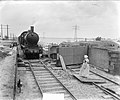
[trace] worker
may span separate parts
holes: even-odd
[[[82,77],[87,78],[89,77],[89,71],[90,69],[88,56],[86,55],[84,55],[84,58],[82,66],[80,69],[79,75]]]
[[[19,80],[17,83],[17,85],[19,92],[20,93],[21,93],[22,83],[20,79]]]

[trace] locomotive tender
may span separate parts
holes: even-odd
[[[35,27],[31,26],[31,29],[27,31],[22,32],[22,34],[18,37],[18,41],[20,45],[21,49],[23,52],[25,58],[28,59],[39,59],[39,55],[43,53],[43,49],[41,45],[39,47],[38,44],[39,38],[38,34],[34,32],[34,28]]]

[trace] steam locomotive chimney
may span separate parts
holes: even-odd
[[[31,26],[31,31],[34,32],[34,26]]]

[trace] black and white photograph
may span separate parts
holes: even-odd
[[[54,0],[43,0],[39,1],[27,0],[0,0],[0,100],[120,100],[120,0]]]

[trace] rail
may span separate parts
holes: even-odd
[[[107,77],[103,76],[98,73],[95,72],[91,70],[89,71],[92,72],[92,73],[97,75],[113,83],[120,86],[120,84],[116,82],[115,81],[110,79]],[[89,65],[92,66],[94,67],[94,65]]]
[[[13,100],[17,99],[16,98],[16,87],[17,79],[17,75],[18,63],[18,46],[16,49],[16,56],[15,69],[15,73],[14,80],[13,93]]]
[[[57,78],[49,68],[47,68],[47,67],[40,59],[40,63],[42,63],[46,69],[50,72],[59,83],[63,86],[72,97],[73,100],[77,100],[77,98],[66,88],[68,87],[65,87],[63,83]]]
[[[98,87],[102,90],[106,92],[106,93],[111,95],[117,99],[120,100],[120,96],[119,96],[115,93],[111,92],[102,86],[97,85],[96,83],[92,82],[94,85]]]
[[[109,94],[115,98],[119,100],[120,100],[120,96],[113,91],[107,89],[103,86],[99,85],[94,82],[92,82],[92,84],[98,87],[106,93]],[[106,78],[101,75],[102,78],[103,78],[115,84],[120,85],[111,80]],[[69,70],[75,73],[75,71],[68,67],[67,67]],[[79,80],[74,74],[73,76],[78,80]],[[93,73],[95,74],[99,76],[101,76],[99,74]]]
[[[32,65],[30,61],[28,59],[29,62],[28,63],[31,70],[33,76],[37,85],[43,99],[43,92],[40,86],[39,85],[39,84],[36,77],[32,68]]]

